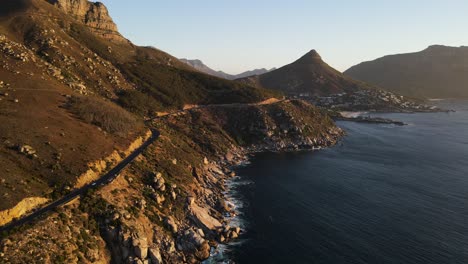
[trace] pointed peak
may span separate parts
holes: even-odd
[[[318,52],[314,49],[313,49],[307,53],[306,56],[315,57],[321,58]]]
[[[314,49],[313,49],[307,53],[298,60],[296,61],[299,62],[315,62],[323,60],[321,58],[321,57],[318,52]]]

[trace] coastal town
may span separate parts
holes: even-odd
[[[348,93],[346,92],[324,96],[317,96],[306,93],[301,93],[292,97],[306,100],[320,107],[338,111],[358,111],[379,112],[437,112],[442,110],[435,106],[428,105],[387,91],[370,89],[363,89],[357,91]]]

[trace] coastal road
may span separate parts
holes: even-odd
[[[152,129],[151,132],[152,133],[151,137],[147,140],[137,149],[108,172],[97,180],[81,188],[75,190],[61,198],[45,206],[22,218],[0,227],[0,232],[7,232],[18,226],[28,223],[36,219],[40,216],[51,211],[52,210],[69,202],[85,193],[90,189],[94,189],[112,182],[126,166],[130,163],[160,136],[159,131]],[[230,104],[208,105],[195,105],[182,110],[165,114],[153,119],[153,121],[162,117],[176,115],[186,112],[192,109],[211,107],[211,106],[226,107],[252,105],[268,105],[288,101],[284,99],[279,99],[271,98],[261,102],[250,104]]]
[[[26,216],[1,227],[0,228],[0,232],[7,232],[18,226],[28,223],[36,219],[40,216],[51,211],[52,210],[69,202],[87,192],[88,190],[95,189],[103,185],[105,185],[113,181],[125,167],[129,164],[138,156],[150,145],[157,140],[160,134],[158,130],[151,130],[152,135],[139,147],[107,173],[97,180],[79,189],[75,190],[61,198],[41,208]]]

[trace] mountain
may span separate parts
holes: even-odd
[[[103,3],[97,2],[80,1],[62,0],[48,0],[48,2],[54,5],[59,9],[86,25],[90,31],[108,40],[119,41],[123,41],[128,42],[118,31],[117,27],[110,16],[106,7]]]
[[[343,133],[330,117],[312,105],[301,100],[278,100],[280,93],[208,75],[155,48],[136,46],[121,35],[104,5],[84,0],[0,0],[0,197],[0,263],[199,263],[208,258],[213,247],[237,238],[242,231],[240,227],[228,226],[227,216],[235,213],[227,201],[226,184],[234,175],[231,168],[246,161],[252,152],[309,149],[334,145]],[[21,226],[11,229],[4,225],[33,212],[33,216],[42,211],[46,213]],[[81,195],[51,210],[46,205],[63,198],[69,198],[70,193]],[[129,159],[129,165],[118,163]]]
[[[228,79],[228,80],[232,79],[232,75],[225,73],[221,71],[217,71],[212,69],[206,65],[200,60],[193,60],[185,59],[181,59],[179,60],[188,65],[189,65],[199,71],[207,74],[221,78]]]
[[[77,176],[86,168],[86,164],[110,154],[115,149],[122,150],[143,131],[142,118],[155,116],[156,112],[180,109],[187,104],[253,103],[272,97],[274,93],[208,75],[195,70],[172,56],[155,48],[135,46],[121,35],[104,5],[83,0],[47,0],[13,1],[1,0],[2,8],[0,19],[0,128],[3,145],[0,149],[0,166],[10,168],[15,172],[8,176],[7,185],[0,183],[0,192],[8,197],[0,206],[0,210],[10,207],[26,196],[40,195],[46,190],[56,190],[55,186],[62,187],[75,181]],[[13,191],[8,188],[33,174],[38,180],[29,186],[19,186]],[[35,150],[26,155],[20,151],[30,147]],[[38,159],[27,160],[36,154],[40,155]]]
[[[281,91],[287,94],[294,95],[304,94],[315,95],[325,95],[336,94],[344,92],[353,92],[363,88],[368,88],[368,86],[343,75],[343,74],[326,64],[315,50],[312,50],[293,63],[267,73],[257,76],[250,77],[238,80],[241,82],[258,87],[263,87]]]
[[[414,97],[435,98],[468,97],[468,47],[452,47],[437,45],[433,45],[422,51],[413,53],[401,54],[387,56],[368,62],[364,62],[352,67],[345,72],[346,75],[356,79],[377,85],[387,90]]]
[[[413,99],[405,98],[398,94],[383,90],[377,86],[353,79],[336,70],[324,62],[316,50],[312,50],[292,63],[264,74],[238,79],[237,81],[254,87],[274,90],[282,92],[291,98],[299,98],[307,100],[317,106],[344,111],[371,111],[394,112],[431,111],[435,111],[440,110],[427,105],[423,105]]]
[[[273,68],[269,70],[268,70],[264,68],[260,68],[262,69],[257,69],[248,71],[235,75],[234,75],[230,78],[233,80],[247,77],[252,76],[261,75],[267,73],[276,69],[277,68]]]
[[[266,73],[272,70],[269,70],[265,69],[265,68],[248,71],[235,75],[228,74],[222,71],[216,71],[212,69],[203,63],[202,61],[198,60],[181,59],[179,60],[191,66],[201,72],[214,76],[230,80],[233,80],[250,76],[258,75]]]

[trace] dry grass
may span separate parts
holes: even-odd
[[[79,118],[86,122],[97,126],[110,133],[123,136],[128,134],[138,128],[142,126],[142,122],[124,109],[113,103],[97,97],[73,96],[70,99],[67,105],[68,109]]]

